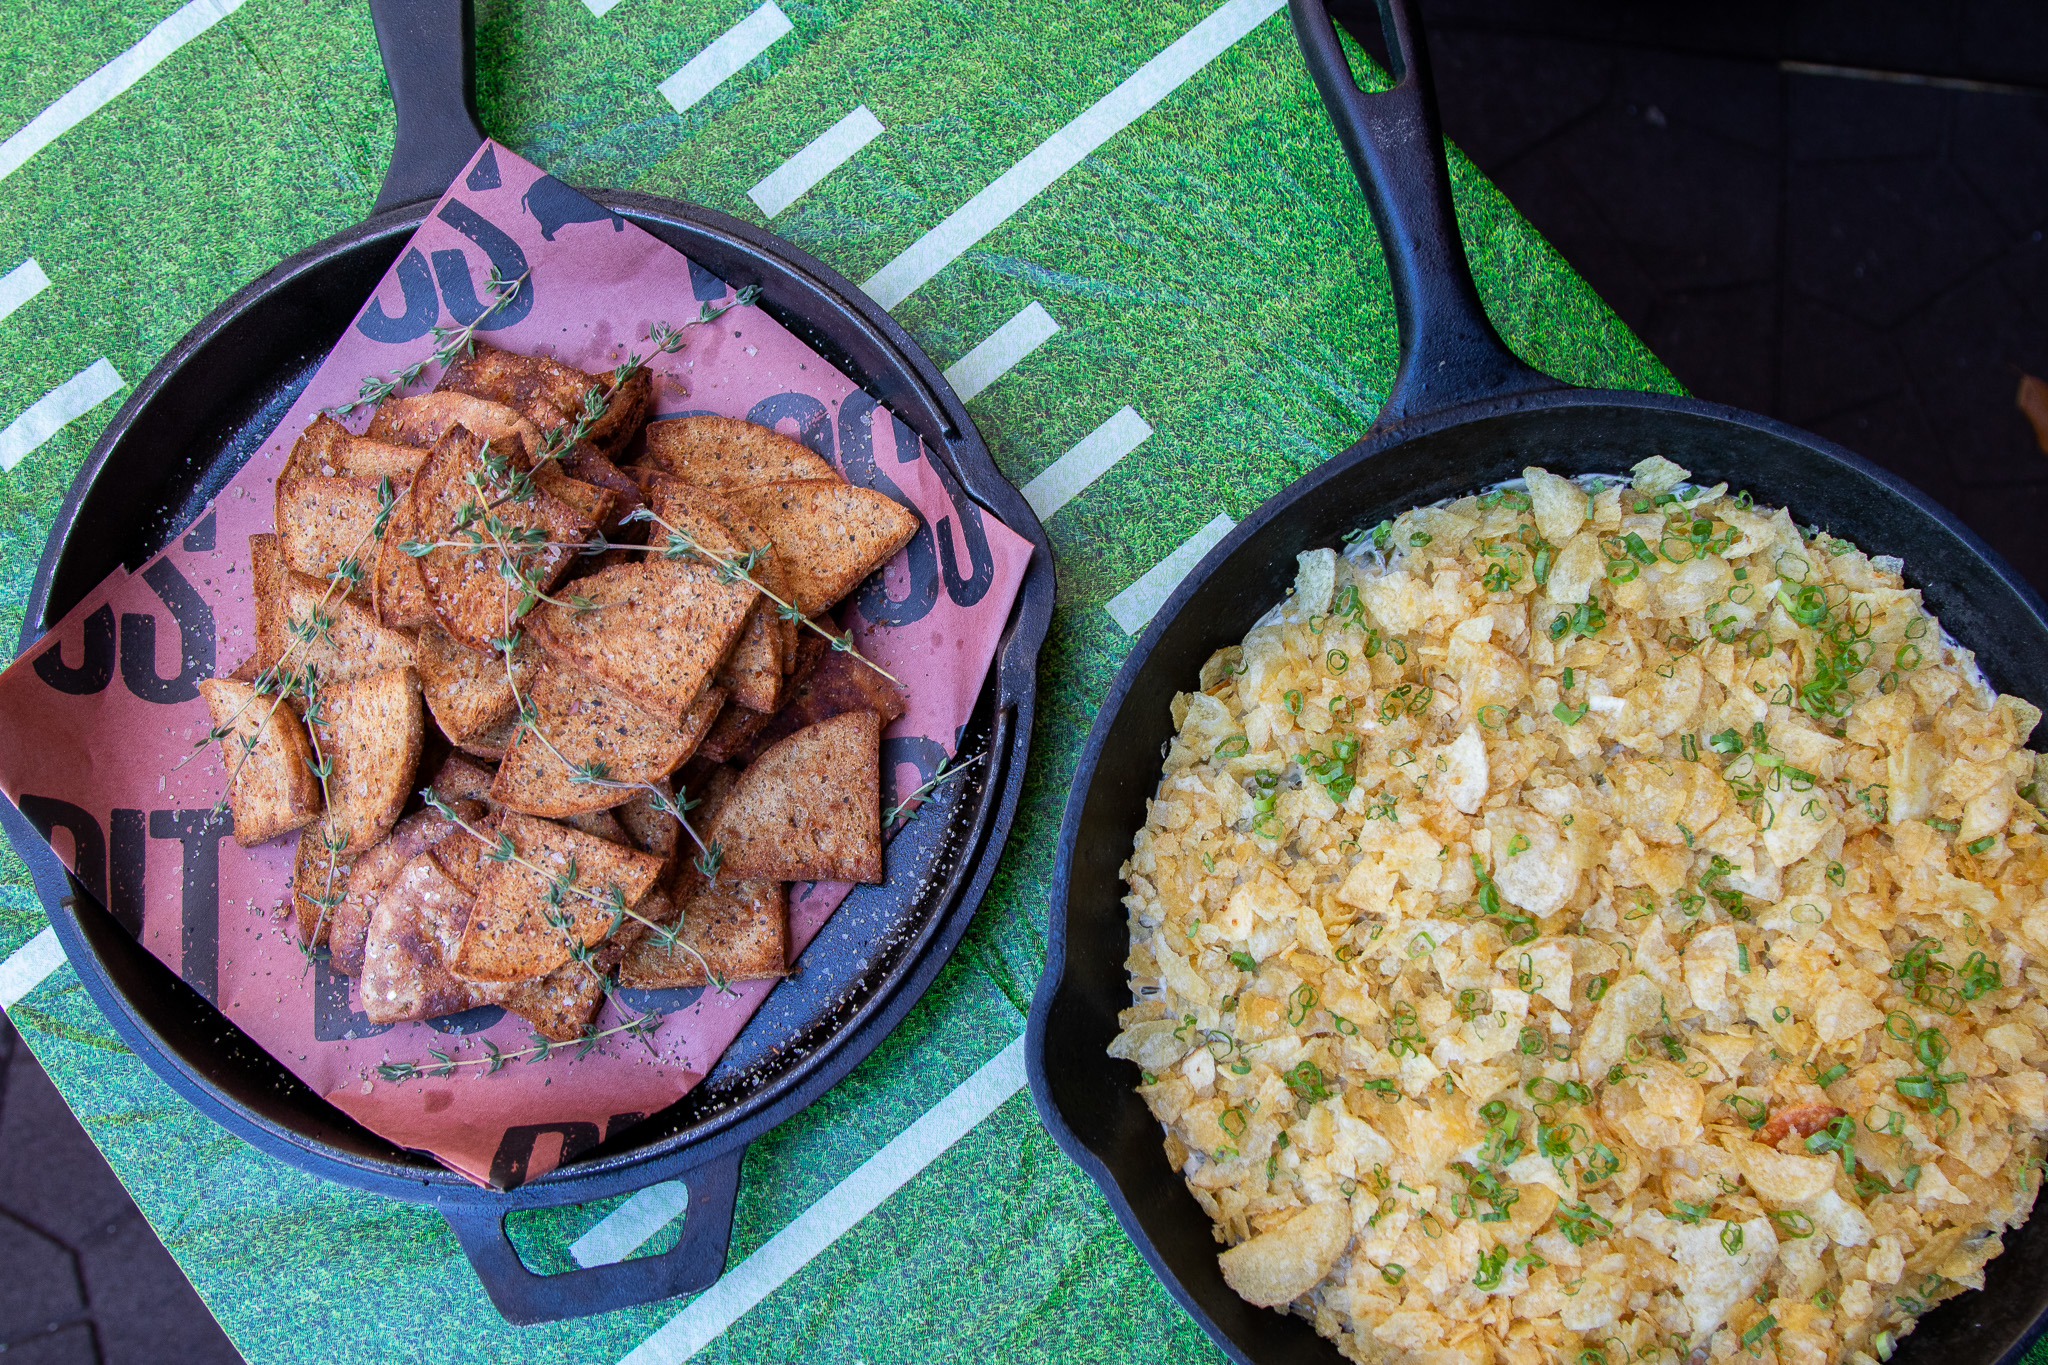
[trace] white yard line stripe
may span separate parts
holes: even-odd
[[[1024,1086],[1023,1040],[1020,1036],[818,1201],[717,1282],[621,1361],[619,1365],[675,1365],[689,1359],[826,1249]]]
[[[36,118],[0,144],[0,179],[10,174],[54,140],[124,92],[166,58],[238,8],[244,0],[190,0],[123,53],[115,57],[38,114]]]
[[[0,471],[10,470],[64,426],[118,392],[126,382],[103,356],[83,371],[45,395],[0,432]]]
[[[1229,0],[1060,130],[878,271],[862,288],[886,309],[896,306],[1083,159],[1146,112],[1284,5],[1285,0]]]
[[[886,130],[863,103],[750,188],[749,196],[766,217],[773,219]]]
[[[0,278],[0,322],[48,287],[50,280],[34,258],[30,258]]]
[[[602,17],[619,4],[622,0],[584,0],[585,5],[595,17]]]
[[[640,1189],[568,1247],[572,1258],[582,1267],[614,1264],[625,1259],[687,1209],[689,1195],[683,1181],[667,1181]]]
[[[988,387],[1060,330],[1059,324],[1034,300],[1002,326],[944,371],[944,378],[963,402],[970,400]]]
[[[11,1008],[30,993],[45,979],[67,960],[52,928],[46,927],[0,964],[0,1010]]]
[[[678,113],[683,113],[761,54],[775,41],[791,31],[793,25],[774,1],[770,0],[717,38],[657,88]]]
[[[1074,498],[1150,436],[1154,429],[1129,406],[1124,406],[1023,487],[1023,496],[1042,522]]]
[[[1184,578],[1217,543],[1234,528],[1235,522],[1227,515],[1219,514],[1151,569],[1106,604],[1107,611],[1122,629],[1131,636],[1138,635]]]

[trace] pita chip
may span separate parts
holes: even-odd
[[[570,941],[593,948],[613,930],[615,904],[635,907],[653,886],[663,860],[553,823],[506,811],[498,829],[510,841],[516,860],[484,860],[477,889],[478,910],[470,919],[450,966],[466,980],[507,983],[543,976],[571,960]],[[557,907],[548,898],[556,880],[570,874],[573,861],[574,882]],[[551,917],[563,919],[566,928],[551,922]]]
[[[646,450],[641,463],[710,489],[724,490],[799,480],[840,480],[838,470],[804,444],[773,429],[737,419],[711,416],[695,416],[650,423],[646,428]]]
[[[808,616],[815,615],[841,600],[910,541],[920,525],[917,515],[883,494],[840,481],[811,480],[730,490],[726,496],[767,531],[774,543],[791,601]]]
[[[261,695],[250,685],[216,677],[196,684],[208,705],[214,730],[224,732],[218,742],[229,786],[228,799],[237,843],[249,848],[306,825],[322,812],[320,785],[311,768],[311,755],[304,727],[291,707],[274,696]]]
[[[629,697],[680,729],[697,696],[742,629],[757,592],[746,582],[725,583],[707,566],[676,560],[659,560],[605,569],[576,581],[576,591],[596,605],[578,612],[548,602],[527,618],[534,638],[549,653]]]
[[[879,718],[871,711],[857,711],[811,726],[768,747],[741,776],[733,792],[703,835],[722,850],[720,875],[744,879],[882,881],[879,805]]]

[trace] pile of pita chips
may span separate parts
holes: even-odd
[[[431,393],[383,402],[360,437],[323,414],[300,436],[276,483],[276,532],[251,538],[257,652],[234,675],[202,684],[227,770],[235,837],[246,845],[297,833],[291,916],[302,944],[357,981],[359,1006],[376,1023],[426,1020],[492,1003],[518,1013],[550,1041],[585,1036],[612,984],[653,989],[785,975],[790,881],[881,881],[879,733],[905,705],[891,682],[853,654],[828,647],[832,609],[902,548],[919,526],[914,512],[848,482],[803,443],[742,420],[698,417],[649,424],[651,374],[597,375],[476,344]]]

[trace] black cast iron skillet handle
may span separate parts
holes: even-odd
[[[708,1289],[722,1275],[725,1265],[744,1149],[744,1144],[716,1155],[680,1176],[688,1192],[688,1207],[678,1243],[666,1253],[550,1275],[536,1274],[525,1265],[505,1232],[505,1206],[464,1200],[445,1203],[440,1208],[493,1304],[512,1325],[523,1326],[616,1311]]]
[[[555,1204],[545,1180],[522,1188],[510,1199],[484,1192],[451,1196],[439,1205],[491,1300],[511,1323],[524,1325],[615,1310],[700,1291],[716,1281],[725,1266],[744,1145],[713,1156],[684,1175],[690,1202],[677,1246],[660,1255],[551,1275],[536,1274],[523,1263],[504,1230],[506,1209]],[[468,163],[484,139],[474,111],[474,21],[472,0],[369,0],[379,45],[397,111],[393,154],[373,212],[439,196]]]
[[[394,148],[373,214],[421,199],[437,199],[485,140],[474,107],[474,29],[472,0],[369,0],[383,65],[392,91],[396,112]]]
[[[1503,342],[1487,318],[1468,267],[1454,211],[1441,130],[1422,28],[1412,0],[1379,0],[1376,18],[1385,33],[1395,86],[1370,94],[1357,87],[1324,0],[1290,0],[1290,16],[1308,67],[1368,201],[1390,272],[1400,343],[1398,375],[1374,425],[1377,431],[1438,410],[1490,398],[1565,386],[1522,362]],[[1339,1],[1349,25],[1351,8],[1367,9],[1370,0]]]

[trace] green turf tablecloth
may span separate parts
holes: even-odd
[[[947,366],[1035,300],[1061,331],[968,404],[999,465],[1021,485],[1127,404],[1153,434],[1048,523],[1060,581],[1025,800],[992,889],[959,953],[897,1033],[824,1100],[751,1148],[732,1247],[737,1265],[1017,1036],[1043,959],[1047,878],[1067,783],[1097,702],[1131,643],[1104,603],[1218,514],[1242,515],[1365,430],[1393,374],[1393,311],[1373,228],[1281,14],[1272,14],[893,309],[937,361]],[[679,115],[658,85],[759,5],[749,0],[552,0],[479,0],[479,104],[486,129],[565,180],[685,198],[761,222],[748,188],[860,104],[887,130],[772,221],[773,229],[860,282],[1218,8],[1214,0],[780,0],[792,31]],[[370,208],[390,146],[393,116],[366,7],[351,0],[248,0],[0,181],[0,275],[32,256],[52,283],[0,324],[0,426],[103,356],[131,386],[212,306],[280,258],[354,222]],[[619,1361],[677,1313],[677,1303],[518,1332],[498,1319],[437,1214],[324,1184],[253,1152],[182,1103],[118,1042],[67,966],[12,1009],[21,1032],[238,1347],[253,1362]],[[1057,1151],[1020,1092],[704,1349],[701,1360],[1205,1360],[1221,1358],[1148,1273],[1094,1188]],[[1508,340],[1534,362],[1571,381],[1672,390],[1672,378],[1478,173],[1458,159],[1453,177],[1481,293]],[[11,5],[0,17],[0,137],[12,134],[179,9],[173,0],[99,0],[91,5]],[[126,387],[0,474],[0,631],[14,632],[54,508]],[[0,869],[0,957],[45,927],[23,866],[8,853]],[[518,1233],[537,1266],[566,1266],[563,1247],[609,1211],[595,1205],[531,1217]]]

